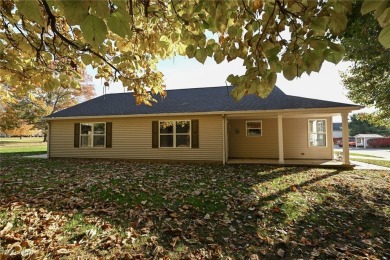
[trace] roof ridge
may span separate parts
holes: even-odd
[[[190,90],[203,89],[220,88],[229,87],[227,88],[233,87],[235,86],[230,85],[228,86],[219,86],[203,87],[187,88],[181,88],[169,89],[166,91],[171,91],[186,90]],[[107,95],[124,94],[134,93],[129,91],[130,92],[124,92],[112,93],[108,93],[101,95],[102,96]],[[101,96],[97,96],[96,98],[99,97]]]

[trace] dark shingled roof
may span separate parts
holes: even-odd
[[[151,106],[141,105],[137,106],[131,92],[126,93],[110,94],[104,95],[63,110],[52,114],[45,118],[70,117],[97,116],[130,115],[176,113],[183,113],[229,111],[245,111],[268,110],[299,109],[323,108],[349,107],[352,109],[357,109],[361,107],[355,105],[312,99],[287,95],[276,86],[267,98],[263,99],[253,95],[248,95],[238,102],[229,95],[233,88],[224,86],[222,87],[216,87],[168,90],[166,98],[155,97],[159,101]]]

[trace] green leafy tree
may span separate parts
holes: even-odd
[[[363,16],[360,15],[361,6],[363,1],[358,1],[354,6],[352,14],[349,17],[347,27],[342,38],[342,44],[345,46],[346,54],[344,59],[353,63],[347,72],[342,74],[344,86],[348,89],[348,97],[353,101],[360,104],[377,108],[379,110],[373,115],[366,115],[366,118],[373,123],[390,126],[390,55],[390,49],[386,49],[376,40],[381,33],[382,29],[375,19],[374,14],[367,14]]]
[[[87,74],[83,73],[82,79],[79,83],[80,87],[75,89],[59,86],[50,90],[38,87],[37,87],[30,91],[28,96],[23,95],[17,96],[13,95],[13,100],[6,103],[1,114],[0,114],[2,122],[0,125],[3,131],[14,131],[25,125],[28,125],[33,128],[42,130],[44,134],[44,142],[46,141],[47,131],[47,122],[43,118],[43,117],[91,98],[96,94],[92,82],[92,78]]]
[[[390,128],[384,126],[380,126],[372,124],[371,122],[365,119],[365,114],[353,114],[350,119],[349,126],[350,136],[354,136],[358,134],[379,134],[385,136],[390,136]]]
[[[272,90],[277,78],[277,73],[282,73],[287,79],[291,80],[305,73],[318,72],[325,60],[338,64],[344,54],[344,49],[333,36],[341,35],[347,25],[347,13],[351,10],[352,2],[343,0],[316,1],[308,0],[277,0],[273,1],[255,0],[212,1],[206,0],[189,1],[169,0],[92,0],[79,1],[59,0],[2,0],[0,7],[0,83],[15,86],[18,92],[27,93],[33,86],[42,85],[46,88],[55,88],[62,84],[75,89],[80,78],[79,71],[89,65],[98,70],[96,77],[104,80],[106,85],[118,81],[134,93],[137,103],[152,104],[152,94],[165,95],[163,76],[155,67],[158,62],[176,55],[184,55],[204,63],[207,58],[212,58],[218,63],[239,59],[243,61],[246,71],[244,75],[230,75],[227,80],[236,87],[232,94],[238,100],[246,94],[256,94],[265,98]],[[362,12],[374,12],[383,27],[378,40],[388,48],[390,42],[388,16],[390,2],[365,0]]]

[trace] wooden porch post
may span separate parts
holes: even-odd
[[[342,163],[345,165],[350,165],[349,150],[349,137],[348,118],[348,112],[343,112],[342,114],[341,112],[342,120],[342,134],[343,152],[343,159]]]
[[[225,138],[224,143],[225,141],[225,161],[227,162],[229,158],[229,143],[228,126],[228,119],[226,115],[225,114],[224,125],[224,129],[225,133],[224,131]]]
[[[284,163],[284,158],[283,141],[283,119],[282,115],[278,115],[278,145],[279,159],[279,163],[282,164]]]
[[[222,152],[223,165],[227,164],[226,163],[226,122],[225,124],[226,120],[226,116],[222,114],[222,120],[223,118],[222,122],[223,138],[222,137],[223,145],[223,154]]]
[[[51,134],[51,123],[52,122],[48,121],[47,138],[46,136],[47,148],[47,157],[49,160],[50,156],[50,150]]]

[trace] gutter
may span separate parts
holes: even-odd
[[[176,116],[186,116],[190,115],[194,116],[211,115],[219,115],[223,114],[226,115],[234,115],[259,114],[270,114],[275,113],[284,115],[293,114],[299,112],[308,113],[318,111],[318,112],[331,113],[351,112],[354,110],[358,110],[364,108],[364,106],[355,106],[353,107],[319,108],[312,108],[290,109],[268,110],[256,110],[234,111],[223,111],[201,112],[193,112],[175,113],[141,114],[114,115],[107,115],[85,116],[61,117],[44,117],[43,120],[51,121],[58,120],[85,119],[108,118],[118,118],[141,117],[153,117]]]

